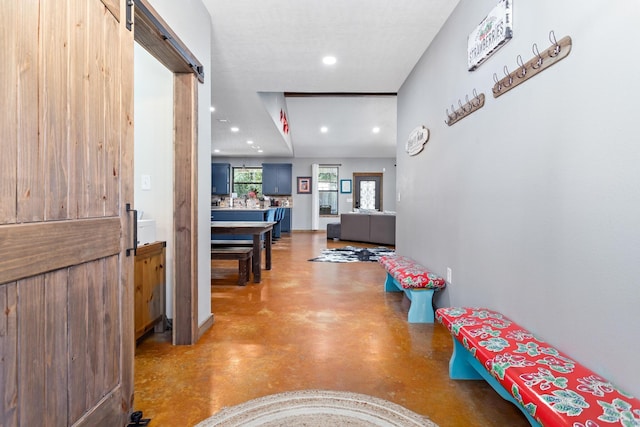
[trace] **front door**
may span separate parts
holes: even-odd
[[[354,173],[354,208],[359,209],[378,210],[379,212],[382,208],[382,183],[383,173]]]
[[[133,257],[124,253],[131,239],[133,222],[124,205],[132,200],[133,121],[133,34],[125,28],[126,0],[3,1],[0,7],[0,45],[3,55],[0,84],[0,181],[0,426],[124,426],[133,399]]]

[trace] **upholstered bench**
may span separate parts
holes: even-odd
[[[386,292],[390,292],[403,291],[411,302],[408,314],[408,323],[434,323],[434,312],[432,302],[433,292],[444,288],[446,284],[445,280],[437,275],[432,273],[409,257],[396,255],[390,256],[381,256],[378,261],[386,269],[387,274],[384,286]]]
[[[441,308],[436,311],[436,318],[452,333],[454,347],[449,366],[451,379],[484,379],[505,399],[515,404],[525,415],[532,426],[545,426],[600,427],[613,425],[630,426],[640,425],[640,401],[623,392],[606,380],[532,334],[500,313],[482,308]]]

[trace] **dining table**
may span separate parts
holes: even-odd
[[[254,283],[259,283],[261,279],[262,242],[264,241],[265,253],[265,270],[271,270],[272,229],[277,222],[271,221],[211,221],[211,234],[234,235],[252,235],[253,241],[253,249],[252,268],[254,279]],[[264,239],[261,238],[264,234]]]

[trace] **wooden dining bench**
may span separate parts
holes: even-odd
[[[243,286],[247,284],[251,270],[253,251],[252,247],[212,247],[211,252],[211,257],[212,269],[214,260],[238,260],[238,274],[239,272],[238,284]]]

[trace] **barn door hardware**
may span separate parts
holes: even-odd
[[[126,248],[126,256],[130,256],[130,252],[133,251],[134,256],[137,255],[138,231],[137,222],[138,216],[138,212],[136,209],[132,209],[130,203],[126,203],[126,209],[127,213],[133,212],[133,248]]]

